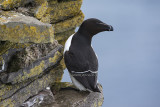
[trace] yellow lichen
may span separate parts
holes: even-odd
[[[35,15],[37,17],[35,18],[41,19],[42,17],[45,13],[48,7],[48,2],[46,0],[43,4],[42,2],[42,5],[39,6],[38,10]]]
[[[64,57],[60,62],[61,67],[62,65],[63,71],[66,67],[64,60]]]
[[[1,55],[7,52],[7,51],[15,46],[15,43],[12,43],[7,41],[5,44],[0,46],[0,55]]]
[[[97,102],[94,102],[94,107],[98,107],[97,104]]]
[[[2,3],[3,10],[4,9],[12,9],[12,8],[20,6],[21,2],[21,0],[4,0]]]
[[[77,0],[75,1],[62,2],[58,3],[54,4],[55,5],[48,3],[50,4],[48,8],[46,13],[50,14],[51,22],[52,23],[54,23],[60,20],[62,20],[66,19],[70,17],[72,17],[76,15],[80,12],[80,8],[82,3],[82,0]]]
[[[0,105],[0,107],[14,107],[14,103],[15,103],[12,99],[8,99],[6,102],[6,100],[1,102]]]
[[[30,17],[26,17],[21,15],[21,14],[10,12],[4,12],[3,10],[2,14],[4,15],[2,16],[7,18],[5,19],[7,21],[4,23],[3,24],[4,20],[0,21],[0,36],[1,40],[5,41],[8,40],[12,42],[21,43],[33,42],[34,43],[53,43],[54,39],[54,34],[53,27],[51,25],[42,23],[37,20]],[[21,17],[27,18],[31,18],[31,21],[36,21],[35,24],[25,22],[23,18]],[[18,20],[23,20],[19,22],[18,21]],[[11,17],[9,18],[8,19],[7,17]],[[7,23],[8,22],[10,23]]]
[[[84,18],[84,14],[81,12],[76,16],[74,17],[59,23],[53,24],[53,25],[55,29],[55,33],[60,33],[74,28],[78,26],[83,22]]]
[[[98,107],[101,107],[103,103],[103,101],[98,101]]]
[[[0,17],[0,23],[6,23],[7,21],[4,17]]]
[[[55,34],[55,39],[58,40],[58,43],[64,46],[65,43],[69,36],[70,36],[75,33],[75,28],[72,29],[61,33],[59,33]]]
[[[54,54],[56,55],[52,58],[49,58],[49,62],[52,63],[56,63],[59,57],[63,55],[58,51]]]
[[[44,23],[50,23],[50,14],[45,14],[41,19],[40,21]]]
[[[29,73],[25,71],[23,71],[23,75],[24,76],[20,75],[16,77],[15,77],[14,81],[16,82],[19,81],[23,81],[27,79],[27,78],[31,78],[37,76],[43,72],[45,65],[45,61],[42,61],[39,65],[34,67],[34,68],[31,69]]]
[[[24,27],[22,27],[18,26],[18,25],[13,28],[14,27],[5,26],[7,25],[2,25],[1,28],[0,33],[3,35],[0,35],[1,36],[1,40],[9,40],[9,41],[22,43],[27,42],[43,43],[47,43],[49,42],[53,43],[54,37],[53,28],[51,27],[47,29],[44,26],[43,29],[44,29],[42,32],[42,29],[38,27],[33,26],[29,26],[25,24],[20,25]]]

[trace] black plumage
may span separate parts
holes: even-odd
[[[100,91],[97,85],[98,66],[98,60],[96,55],[91,45],[92,37],[96,34],[103,31],[113,31],[113,27],[104,23],[101,21],[97,19],[91,18],[92,19],[85,20],[82,24],[77,32],[68,39],[65,45],[64,56],[65,63],[68,70],[71,76],[73,76],[72,81],[76,86],[78,88],[81,90],[85,91],[87,90],[96,92],[100,92]],[[83,89],[78,85],[79,84],[80,84],[86,89]],[[79,82],[75,84],[75,80]]]

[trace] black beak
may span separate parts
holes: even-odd
[[[113,31],[114,30],[112,26],[110,25],[108,25],[104,23],[100,23],[101,26],[104,31]]]
[[[113,31],[114,30],[112,26],[111,25],[107,25],[109,26],[109,30],[107,31]]]

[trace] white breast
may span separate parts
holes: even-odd
[[[69,50],[73,36],[75,34],[72,34],[67,40],[65,44],[64,50],[64,54],[66,51],[70,51]]]

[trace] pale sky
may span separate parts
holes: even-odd
[[[93,38],[92,45],[95,51],[98,56],[99,62],[99,70],[98,81],[102,84],[104,93],[104,102],[103,107],[160,107],[160,11],[160,0],[107,0],[93,0],[91,1],[87,0],[83,0],[83,4],[81,8],[85,15],[85,19],[90,18],[97,18],[108,24],[112,25],[114,28],[114,32],[103,32],[97,35]],[[70,81],[70,77],[66,70],[65,71],[63,81]]]

